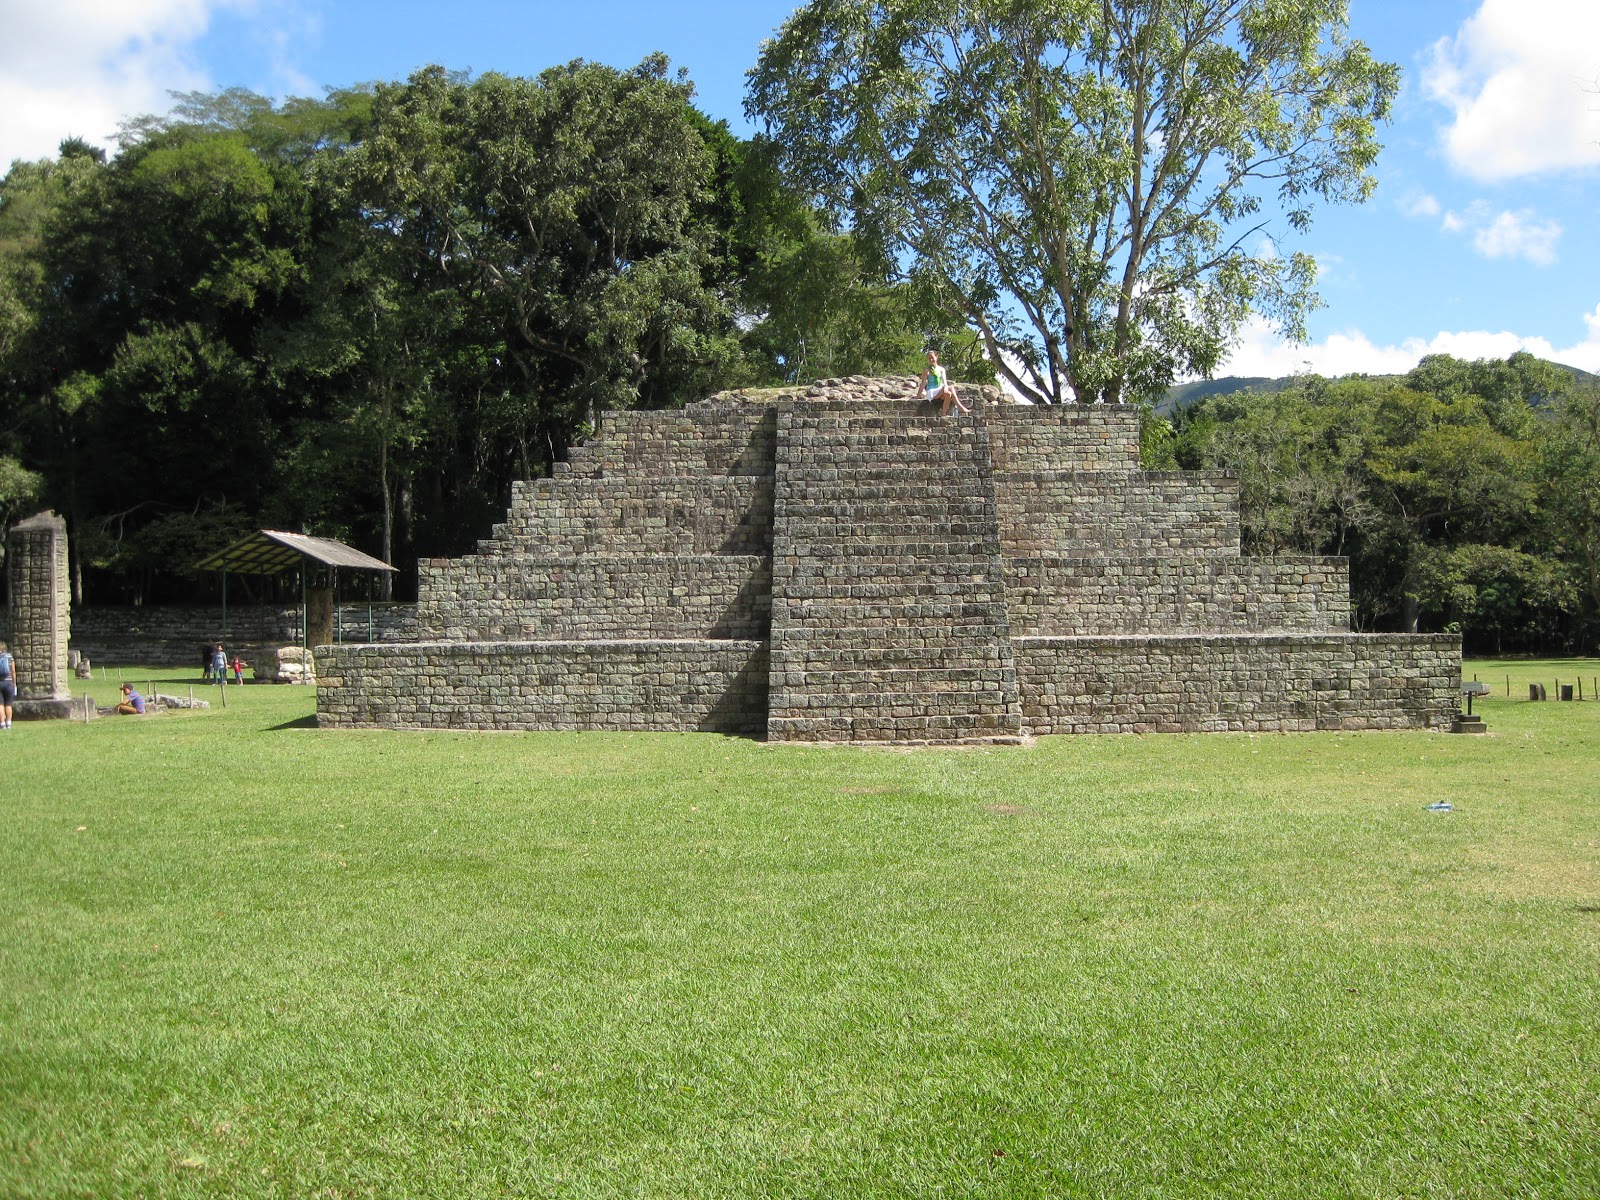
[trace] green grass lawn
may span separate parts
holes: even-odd
[[[1478,705],[1493,733],[1055,738],[1026,749],[915,752],[779,747],[708,735],[336,733],[309,728],[309,689],[230,687],[226,711],[20,726],[0,738],[6,814],[0,848],[0,1196],[1257,1197],[1595,1197],[1600,1191],[1600,705],[1591,696],[1594,663],[1469,663],[1496,693]],[[1587,703],[1528,703],[1526,682],[1582,675]],[[184,695],[194,672],[127,672]],[[114,699],[116,670],[87,688],[103,704]]]

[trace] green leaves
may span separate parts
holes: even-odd
[[[1281,391],[1210,398],[1180,413],[1169,442],[1156,431],[1146,440],[1148,453],[1168,451],[1185,468],[1223,468],[1239,473],[1245,550],[1255,554],[1331,553],[1349,556],[1356,620],[1365,627],[1460,630],[1474,647],[1498,652],[1582,645],[1600,626],[1600,395],[1573,385],[1569,372],[1521,353],[1507,360],[1470,362],[1430,355],[1405,377],[1299,378]]]
[[[1398,86],[1398,70],[1343,39],[1344,0],[882,0],[816,0],[791,17],[751,71],[748,111],[767,120],[796,183],[836,209],[850,226],[883,240],[908,277],[947,290],[984,340],[990,361],[1023,394],[1038,401],[1157,399],[1178,373],[1209,374],[1250,312],[1264,312],[1293,336],[1315,300],[1308,259],[1280,254],[1275,242],[1308,226],[1315,201],[1357,201],[1369,194],[1376,130]],[[1281,205],[1284,229],[1274,233],[1267,206]]]

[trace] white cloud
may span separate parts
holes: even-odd
[[[218,85],[197,57],[198,45],[220,13],[246,18],[248,40],[261,46],[272,65],[273,78],[287,91],[313,95],[317,89],[294,69],[292,59],[297,43],[318,34],[318,18],[292,0],[0,0],[0,175],[16,158],[34,159],[53,155],[63,137],[76,136],[109,148],[120,124],[129,117],[169,110],[173,91],[214,90]]]
[[[73,135],[107,146],[123,117],[170,108],[167,91],[209,87],[209,80],[189,54],[189,48],[205,31],[218,0],[0,0],[0,24],[6,31],[0,42],[0,171],[15,159],[51,156],[62,138]]]
[[[1425,191],[1413,190],[1400,199],[1399,206],[1404,216],[1415,218],[1430,218],[1438,216],[1441,211],[1440,202],[1433,196]]]
[[[1551,265],[1555,260],[1555,245],[1563,230],[1557,221],[1533,222],[1531,209],[1515,212],[1502,212],[1489,223],[1476,231],[1473,240],[1476,249],[1488,258],[1523,257],[1539,265]]]
[[[1476,179],[1497,180],[1546,171],[1600,166],[1600,119],[1593,91],[1600,76],[1600,5],[1593,0],[1484,0],[1478,10],[1454,35],[1436,42],[1422,79],[1428,93],[1452,111],[1454,119],[1443,135],[1445,152],[1454,166]]]
[[[1532,209],[1507,210],[1496,213],[1484,201],[1475,201],[1461,212],[1446,211],[1441,218],[1441,229],[1450,234],[1471,234],[1474,248],[1487,258],[1522,258],[1541,266],[1551,266],[1556,260],[1556,246],[1564,230],[1557,220],[1539,220]]]
[[[1502,359],[1522,349],[1541,358],[1600,373],[1600,304],[1583,316],[1586,336],[1574,345],[1558,347],[1546,338],[1525,336],[1506,331],[1462,331],[1437,333],[1430,338],[1409,338],[1397,345],[1377,346],[1359,329],[1336,333],[1321,342],[1299,345],[1283,341],[1263,318],[1252,318],[1243,331],[1241,342],[1218,373],[1254,377],[1280,377],[1305,371],[1331,377],[1354,373],[1377,374],[1401,374],[1411,370],[1424,355],[1440,353],[1467,360],[1486,358]]]

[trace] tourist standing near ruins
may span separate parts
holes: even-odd
[[[213,649],[211,660],[211,669],[217,683],[225,686],[227,681],[228,661],[223,645],[219,643]]]
[[[15,662],[6,642],[0,640],[0,729],[8,729],[12,728],[13,706],[17,695]]]
[[[939,362],[937,352],[930,350],[926,354],[927,367],[922,378],[922,386],[926,400],[930,403],[943,400],[941,416],[948,416],[952,405],[964,413],[972,411],[961,402],[953,385],[949,383],[946,370]]]

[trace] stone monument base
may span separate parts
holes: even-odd
[[[36,720],[83,719],[84,702],[70,698],[64,699],[41,699],[18,700],[12,705],[14,720]]]

